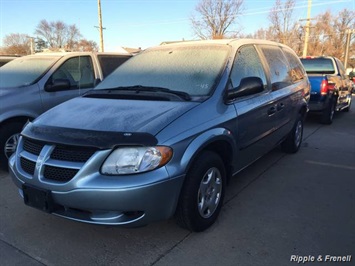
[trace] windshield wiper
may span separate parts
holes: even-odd
[[[173,90],[166,88],[150,86],[136,85],[132,86],[122,86],[113,88],[105,89],[103,90],[108,91],[132,91],[137,93],[144,92],[159,92],[176,95],[177,96],[184,100],[189,101],[191,100],[191,96],[188,93],[180,91]],[[102,90],[96,90],[96,92],[100,91]]]

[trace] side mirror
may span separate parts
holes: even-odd
[[[242,79],[239,86],[228,91],[227,94],[227,100],[232,100],[239,97],[251,95],[262,92],[264,90],[264,86],[262,81],[261,78],[257,77],[248,77]]]
[[[69,90],[71,86],[70,81],[67,79],[57,79],[53,80],[52,84],[46,84],[45,89],[45,91],[50,92],[60,91]]]

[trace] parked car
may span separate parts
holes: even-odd
[[[7,63],[13,60],[14,59],[18,58],[18,56],[6,55],[0,55],[0,67],[1,67]]]
[[[126,55],[110,53],[88,53],[47,53],[24,56],[17,59],[13,60],[0,68],[0,168],[7,170],[8,159],[15,151],[19,134],[26,122],[32,120],[42,113],[58,104],[74,97],[78,96],[91,89],[99,82],[124,62],[132,56]]]
[[[286,152],[295,153],[301,146],[303,131],[303,122],[307,112],[310,86],[305,70],[296,54],[286,46],[268,41],[240,40],[199,41],[164,45],[146,50],[132,58],[116,70],[92,91],[49,110],[34,121],[27,124],[21,134],[16,155],[12,156],[9,163],[11,176],[26,204],[44,211],[73,220],[97,224],[131,226],[140,226],[157,220],[166,219],[174,215],[179,225],[192,231],[203,231],[214,223],[221,209],[228,179],[256,160],[279,144]]]
[[[352,93],[355,93],[355,78],[354,74],[355,76],[354,72],[350,74],[352,74],[353,75],[349,75],[349,78],[351,82]]]
[[[316,112],[321,114],[321,123],[326,124],[332,124],[335,111],[349,111],[350,109],[352,97],[351,96],[352,92],[351,83],[347,75],[344,67],[340,60],[334,57],[326,56],[319,57],[310,57],[300,58],[307,72],[311,85],[311,95],[309,104],[310,112]]]

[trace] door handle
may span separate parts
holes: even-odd
[[[274,106],[270,108],[269,108],[268,112],[267,112],[269,116],[270,116],[276,113],[276,111],[277,111],[275,106]]]
[[[282,110],[285,106],[283,103],[279,103],[277,106],[277,111],[278,111]]]

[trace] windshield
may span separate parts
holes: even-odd
[[[55,63],[60,57],[53,57],[49,58],[47,57],[43,58],[33,57],[24,57],[13,60],[0,68],[0,87],[18,87],[30,85],[43,75],[51,65]]]
[[[180,46],[166,47],[162,46],[158,48],[145,51],[133,57],[118,68],[101,83],[95,89],[109,89],[130,87],[134,86],[163,88],[178,92],[183,92],[193,96],[206,96],[210,94],[219,76],[225,65],[230,50],[228,46],[223,45],[215,45],[211,46]]]
[[[334,65],[332,60],[327,58],[308,58],[306,59],[304,58],[300,60],[303,64],[308,74],[316,73],[333,74],[335,73]]]

